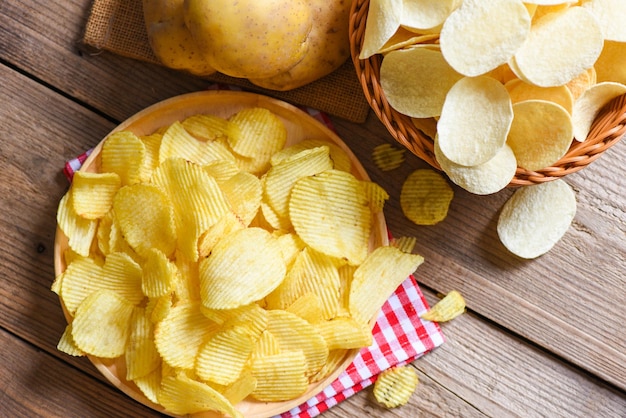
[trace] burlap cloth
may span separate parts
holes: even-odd
[[[209,81],[234,85],[298,105],[308,106],[353,122],[364,122],[370,108],[364,95],[351,60],[349,58],[344,65],[329,75],[311,84],[286,92],[279,92],[260,88],[243,79],[232,78],[221,74],[216,74],[206,77]],[[141,0],[94,0],[86,26],[82,42],[88,47],[100,51],[104,50],[123,56],[156,64],[160,64],[150,48],[144,24]]]

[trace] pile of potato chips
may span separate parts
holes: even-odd
[[[423,261],[422,257],[394,246],[371,247],[373,216],[381,211],[388,195],[381,187],[352,175],[350,157],[336,143],[311,137],[286,148],[287,132],[280,118],[264,107],[245,108],[226,119],[201,113],[164,127],[150,135],[138,136],[128,130],[110,134],[102,144],[96,172],[79,171],[59,205],[56,221],[69,242],[63,256],[66,267],[51,287],[59,295],[70,321],[57,347],[71,355],[89,355],[105,359],[124,358],[126,376],[119,377],[135,384],[146,397],[175,415],[210,410],[241,417],[234,405],[245,399],[271,403],[289,400],[305,394],[311,383],[321,381],[333,373],[362,347],[372,344],[371,325],[384,301]]]
[[[380,84],[387,100],[394,109],[412,118],[415,125],[433,140],[437,162],[453,182],[475,194],[491,194],[507,186],[519,167],[532,172],[555,164],[565,155],[574,140],[584,141],[599,110],[612,99],[626,93],[626,2],[619,0],[428,0],[416,2],[400,0],[370,0],[360,59],[366,59],[375,54],[383,54],[380,72]]]

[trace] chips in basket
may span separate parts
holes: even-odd
[[[357,178],[352,172],[350,156],[336,143],[312,138],[284,148],[287,137],[281,118],[265,108],[246,108],[226,118],[209,115],[193,115],[140,137],[126,130],[111,134],[102,144],[100,173],[80,172],[59,205],[57,217],[60,231],[69,239],[63,258],[67,266],[51,286],[63,302],[69,322],[57,348],[71,355],[123,360],[126,374],[118,378],[134,382],[145,397],[174,414],[186,415],[209,410],[235,417],[243,415],[235,408],[240,401],[283,402],[302,395],[315,383],[328,378],[351,354],[372,343],[371,320],[395,288],[422,263],[422,257],[394,247],[371,248],[373,217],[381,211],[389,195],[377,184]]]

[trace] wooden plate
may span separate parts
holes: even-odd
[[[287,103],[264,96],[251,93],[228,91],[206,91],[178,96],[158,103],[141,111],[119,125],[110,134],[122,130],[129,130],[138,135],[152,134],[156,129],[195,114],[204,113],[227,117],[244,108],[265,107],[281,118],[288,131],[287,146],[309,138],[326,139],[336,144],[346,151],[352,161],[352,172],[359,180],[370,180],[363,167],[348,147],[334,132],[307,113]],[[235,406],[247,417],[261,418],[273,416],[287,411],[301,404],[320,392],[339,376],[354,359],[359,350],[355,349],[347,352],[344,360],[338,368],[324,380],[311,384],[303,395],[293,400],[282,402],[260,402],[246,399]],[[116,359],[103,359],[89,356],[90,361],[113,385],[135,400],[167,415],[174,416],[159,405],[153,403],[144,396],[134,383],[125,379],[126,368],[123,356]],[[380,213],[375,216],[370,241],[370,249],[389,244],[384,216]],[[57,276],[65,271],[66,266],[63,260],[63,253],[68,248],[67,237],[57,228],[55,240],[55,272]],[[100,155],[103,139],[82,166],[81,170],[95,172],[100,169]],[[195,417],[222,417],[210,411],[191,415]],[[71,319],[66,308],[62,306],[67,321]],[[375,318],[370,322],[373,325]]]

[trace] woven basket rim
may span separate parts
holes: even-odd
[[[349,25],[351,57],[365,96],[371,108],[396,141],[437,170],[442,170],[435,158],[433,140],[416,127],[409,117],[397,111],[390,106],[380,85],[380,67],[383,56],[376,54],[366,59],[359,58],[363,41],[369,5],[369,0],[354,0],[351,7]],[[582,169],[597,159],[608,149],[620,140],[626,133],[626,93],[610,101],[597,115],[586,139],[582,142],[572,139],[572,144],[564,156],[551,166],[539,170],[533,171],[518,167],[515,174],[508,187],[522,186],[542,183],[558,179]]]

